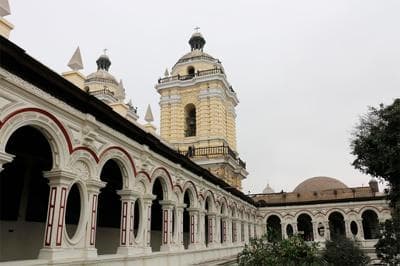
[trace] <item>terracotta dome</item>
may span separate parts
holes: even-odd
[[[293,191],[298,193],[301,192],[305,192],[320,191],[324,190],[335,189],[348,188],[345,184],[337,179],[329,177],[325,177],[322,176],[318,177],[313,177],[306,180],[299,184]]]

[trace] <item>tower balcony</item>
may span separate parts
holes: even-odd
[[[246,169],[246,164],[243,160],[238,157],[235,151],[234,151],[228,146],[222,145],[224,146],[218,146],[198,147],[190,146],[188,150],[184,151],[178,150],[179,153],[183,155],[189,157],[187,158],[200,159],[205,157],[208,158],[215,158],[219,157],[224,156],[228,157],[234,160],[241,168]]]
[[[196,77],[208,76],[221,74],[223,75],[225,74],[223,70],[219,68],[213,68],[211,69],[210,69],[198,71],[192,74],[184,75],[178,75],[161,78],[158,80],[158,84],[162,84],[167,83],[174,81],[184,81],[193,79]],[[232,86],[228,86],[232,93],[234,91],[232,87]]]

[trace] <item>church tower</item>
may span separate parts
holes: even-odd
[[[173,145],[176,149],[216,175],[234,187],[241,189],[241,182],[248,174],[245,168],[245,163],[239,158],[236,145],[236,117],[235,108],[239,102],[236,94],[226,77],[224,69],[220,61],[203,51],[206,41],[200,32],[195,32],[190,38],[189,43],[191,48],[190,52],[181,57],[172,68],[171,73],[166,70],[164,77],[159,79],[155,87],[160,95],[161,118],[160,137]]]

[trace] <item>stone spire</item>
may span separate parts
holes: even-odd
[[[146,122],[150,123],[154,121],[154,119],[150,105],[151,104],[149,104],[146,111],[145,118],[144,118]]]
[[[144,126],[144,127],[146,130],[146,131],[151,133],[156,134],[156,128],[152,123],[154,120],[154,118],[151,110],[150,103],[147,108],[146,113],[144,119],[147,123]]]
[[[9,35],[11,31],[14,27],[13,23],[12,25],[8,20],[7,21],[4,17],[10,14],[10,8],[8,0],[0,0],[0,35],[6,38],[9,38]]]
[[[68,66],[74,71],[82,70],[83,68],[82,58],[81,55],[79,46],[78,46],[75,51],[70,60],[68,63]]]
[[[168,77],[169,75],[169,73],[168,68],[166,68],[164,73],[164,77]]]
[[[0,0],[0,16],[3,17],[7,16],[7,15],[11,14],[10,10],[10,6],[9,5],[8,0]]]
[[[83,66],[82,59],[79,46],[78,46],[72,56],[67,65],[72,70],[65,72],[63,72],[62,75],[63,77],[81,89],[84,90],[84,85],[86,77],[79,70],[83,70]]]

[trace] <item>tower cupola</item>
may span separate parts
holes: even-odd
[[[96,61],[98,69],[98,70],[102,69],[106,71],[108,71],[109,68],[111,64],[111,62],[109,58],[106,54],[104,54],[100,56]]]
[[[189,40],[189,42],[192,51],[195,50],[199,50],[203,51],[203,48],[206,42],[204,38],[200,32],[194,32]],[[197,27],[196,29],[198,29]]]

